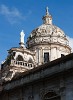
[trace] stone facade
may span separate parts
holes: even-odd
[[[73,96],[73,54],[69,54],[71,55],[68,55],[62,58],[60,58],[56,60],[51,62],[38,67],[27,72],[22,74],[22,75],[17,78],[14,78],[11,82],[7,82],[3,84],[3,90],[0,94],[0,100],[38,100],[36,99],[41,100],[72,100]]]

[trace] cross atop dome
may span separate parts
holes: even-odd
[[[49,15],[48,7],[46,7],[46,15]]]
[[[43,24],[48,24],[46,25],[51,24],[52,24],[52,16],[49,14],[48,7],[46,7],[46,14],[43,18]]]

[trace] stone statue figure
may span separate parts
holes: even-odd
[[[24,45],[24,37],[25,35],[23,29],[20,34],[20,43],[23,43]]]

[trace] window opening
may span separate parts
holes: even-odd
[[[49,62],[49,52],[45,52],[44,55],[44,61],[45,63]]]
[[[23,57],[21,55],[17,55],[19,56],[15,59],[18,61],[23,61]]]

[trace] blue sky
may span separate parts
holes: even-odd
[[[27,39],[27,38],[33,29],[41,25],[42,23],[42,16],[45,15],[45,8],[48,6],[50,14],[52,15],[53,19],[53,24],[54,24],[62,29],[65,33],[65,34],[69,36],[69,39],[71,43],[73,40],[73,0],[0,0],[0,62],[4,60],[6,58],[7,54],[7,50],[8,50],[12,47],[17,47],[19,46],[20,38],[20,33],[22,29],[24,30],[25,34],[25,43]],[[71,45],[72,47],[72,44]]]

